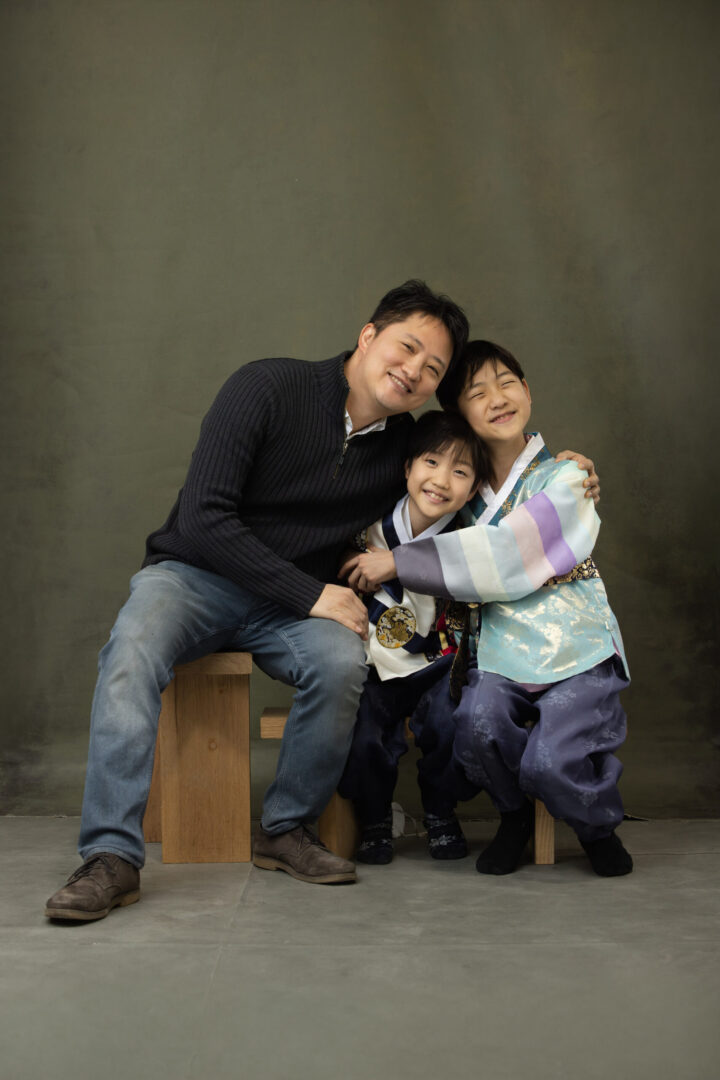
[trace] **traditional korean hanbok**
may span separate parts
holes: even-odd
[[[395,580],[386,583],[368,600],[369,630],[366,651],[370,674],[362,695],[348,761],[338,789],[342,796],[353,799],[360,824],[379,822],[388,815],[397,778],[399,758],[407,751],[404,726],[406,717],[412,714],[422,696],[448,674],[453,654],[444,655],[443,643],[437,629],[436,599],[426,593],[414,593]],[[369,527],[362,539],[362,547],[393,549],[401,544],[410,545],[455,528],[456,513],[445,515],[417,536],[412,537],[407,494],[398,502],[393,511]],[[432,804],[425,809],[432,813]]]

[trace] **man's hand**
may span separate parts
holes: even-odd
[[[309,613],[311,617],[331,619],[357,633],[363,640],[367,640],[368,632],[368,614],[365,606],[350,588],[335,585],[327,584]]]
[[[346,561],[341,568],[339,574],[341,578],[347,576],[349,587],[364,592],[375,592],[382,583],[396,577],[396,568],[393,553],[385,549],[371,548],[367,552],[356,554]]]
[[[564,451],[556,455],[555,461],[570,460],[574,460],[582,470],[588,472],[588,478],[583,482],[583,486],[587,489],[585,492],[585,498],[592,498],[596,505],[600,499],[600,485],[599,478],[595,471],[594,463],[590,459],[579,453],[568,451]]]

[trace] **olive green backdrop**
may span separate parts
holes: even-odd
[[[178,0],[5,0],[1,5],[3,324],[2,434],[3,520],[2,810],[12,813],[75,813],[79,809],[96,657],[142,556],[144,536],[163,520],[183,478],[202,416],[226,375],[254,357],[282,354],[317,359],[351,346],[380,294],[409,276],[421,276],[465,306],[476,336],[492,337],[515,351],[528,368],[539,426],[552,446],[584,450],[597,461],[604,488],[599,562],[626,637],[635,682],[625,698],[630,721],[624,790],[628,810],[639,815],[718,814],[717,566],[715,536],[718,319],[718,4],[699,0]],[[276,747],[254,746],[255,804],[270,772]],[[254,706],[288,700],[285,689],[261,677],[254,681]],[[400,799],[411,809],[418,804],[406,769]]]

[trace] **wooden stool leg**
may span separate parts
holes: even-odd
[[[534,861],[536,865],[552,865],[555,860],[555,822],[543,803],[539,800],[535,800]]]
[[[164,706],[159,740],[161,755],[163,862],[248,862],[251,854],[249,704],[249,676],[207,675],[189,674],[179,671],[174,682],[173,705]]]
[[[336,791],[318,820],[318,833],[321,840],[333,853],[347,859],[352,859],[358,846],[359,838],[359,832],[351,800],[343,799]]]

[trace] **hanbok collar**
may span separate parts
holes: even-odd
[[[500,489],[496,493],[487,482],[480,490],[480,495],[486,505],[482,513],[477,519],[476,524],[486,524],[491,521],[513,490],[523,472],[530,463],[545,446],[542,436],[538,433],[534,433],[529,437],[524,449],[514,462],[508,475]]]
[[[388,549],[392,550],[401,544],[410,543],[416,540],[427,538],[451,527],[456,516],[455,512],[444,515],[416,537],[413,538],[408,508],[409,496],[405,495],[396,505],[393,511],[388,513],[382,521],[382,530]],[[381,587],[397,604],[401,603],[404,589],[399,579],[395,578],[384,583]]]

